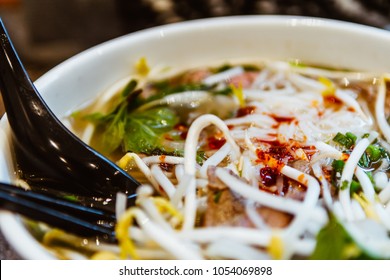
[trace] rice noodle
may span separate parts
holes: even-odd
[[[339,194],[339,198],[345,212],[346,218],[349,220],[353,220],[353,213],[351,208],[350,199],[350,184],[352,180],[353,175],[356,168],[359,160],[370,143],[368,139],[365,138],[360,140],[351,154],[344,167],[342,175],[340,180],[343,185],[346,181],[346,186],[340,190]]]

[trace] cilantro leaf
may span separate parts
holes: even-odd
[[[141,112],[134,112],[129,115],[125,128],[125,134],[123,138],[123,147],[125,151],[129,151],[137,153],[144,153],[149,154],[154,150],[161,148],[161,142],[163,134],[173,129],[175,125],[179,122],[179,118],[173,110],[164,107],[162,108],[155,108]]]
[[[370,258],[363,253],[344,228],[337,220],[332,214],[328,223],[325,227],[321,229],[317,236],[317,242],[316,247],[313,253],[310,257],[310,259],[321,260],[331,260],[354,259],[365,259]]]

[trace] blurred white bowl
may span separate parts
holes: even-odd
[[[134,33],[112,40],[80,53],[54,68],[34,83],[54,113],[61,118],[70,111],[91,99],[118,80],[131,74],[135,62],[141,57],[145,56],[151,66],[162,64],[174,67],[183,67],[187,65],[205,64],[214,61],[246,58],[288,60],[297,59],[304,62],[336,67],[378,71],[390,71],[390,32],[374,28],[344,22],[314,18],[277,16],[239,16],[191,21],[163,26]],[[19,216],[4,211],[0,212],[0,225],[4,235],[21,257],[28,259],[41,259],[54,258],[28,232],[22,225]],[[5,132],[1,134],[0,181],[7,182],[14,180],[14,171],[7,140],[9,136],[9,127],[5,116],[1,121],[1,128]]]

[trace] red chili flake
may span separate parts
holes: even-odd
[[[183,140],[185,140],[187,137],[188,132],[186,131],[180,133],[180,138]]]
[[[331,181],[332,175],[332,170],[326,167],[322,167],[322,169],[324,176],[327,181]]]
[[[167,155],[161,155],[160,154],[159,159],[161,162],[165,162],[166,156]]]
[[[294,121],[295,119],[294,117],[290,117],[280,116],[273,114],[268,115],[273,118],[273,119],[279,123],[283,122],[290,123]]]
[[[257,143],[268,143],[272,145],[272,144],[276,143],[280,144],[280,142],[276,140],[266,140],[258,138],[253,138],[253,141]],[[267,133],[267,137],[268,136],[271,138],[277,138],[278,134],[276,133]]]
[[[316,147],[312,145],[308,146],[303,146],[302,148],[304,151],[309,161],[312,157],[317,151]]]
[[[254,106],[247,106],[239,109],[238,110],[236,114],[237,117],[241,117],[251,114],[253,114],[256,109],[256,107]]]
[[[228,129],[231,130],[234,128],[234,125],[227,125]]]
[[[189,129],[188,128],[186,125],[179,123],[180,124],[176,124],[174,127],[174,129],[181,131],[185,131]]]
[[[266,153],[263,151],[259,149],[256,150],[257,154],[257,155],[259,162],[265,162],[269,160],[270,158],[270,156]]]
[[[342,105],[343,103],[344,102],[335,96],[333,95],[330,95],[322,97],[324,98],[325,103],[336,105]]]
[[[224,138],[218,138],[214,136],[212,136],[208,138],[208,144],[210,149],[219,149],[226,143],[226,139]]]
[[[285,164],[281,161],[274,158],[268,153],[259,149],[256,151],[257,153],[258,160],[256,160],[257,163],[261,163],[266,165],[268,167],[273,168],[279,171],[282,169]]]
[[[294,159],[293,155],[291,154],[287,148],[287,146],[273,146],[269,148],[268,152],[271,156],[279,161],[286,161],[284,160],[290,161]]]
[[[276,168],[266,167],[264,167],[260,169],[260,176],[261,180],[264,185],[269,187],[275,185],[276,183],[277,177],[279,173]]]
[[[265,139],[254,138],[254,141],[257,143],[265,143],[270,145],[271,146],[278,146],[283,145],[277,140],[263,140]],[[277,134],[271,133],[267,134],[272,137],[277,137]]]
[[[174,128],[174,129],[179,131],[180,138],[183,140],[185,140],[187,137],[188,131],[188,127],[186,125],[182,124],[178,123],[180,124],[177,124]]]

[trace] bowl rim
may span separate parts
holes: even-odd
[[[126,43],[129,39],[130,41],[141,40],[157,34],[164,36],[163,33],[188,32],[187,28],[193,31],[197,29],[204,29],[211,24],[221,26],[227,24],[234,25],[261,24],[285,26],[294,26],[311,27],[333,29],[370,34],[374,34],[379,37],[390,38],[390,31],[377,27],[335,19],[331,19],[318,17],[287,15],[234,15],[232,16],[227,16],[208,18],[196,19],[166,24],[152,27],[125,34],[115,38],[106,41],[91,47],[76,54],[55,66],[49,70],[43,75],[37,79],[34,83],[37,88],[41,88],[46,84],[50,83],[57,78],[56,72],[60,69],[72,68],[76,64],[83,60],[87,60],[91,57],[103,52],[116,44]]]
[[[328,29],[374,35],[390,41],[390,32],[386,30],[375,27],[339,20],[315,17],[283,15],[246,15],[244,16],[232,16],[197,19],[157,26],[141,30],[117,37],[87,49],[67,59],[51,69],[34,82],[35,86],[39,89],[43,88],[47,85],[55,82],[61,72],[71,68],[78,64],[88,60],[118,44],[127,44],[132,41],[136,41],[167,32],[186,32],[198,29],[204,29],[210,25],[215,27],[230,24],[240,25],[257,24],[273,26],[286,26],[319,27]],[[7,211],[0,210],[0,229],[7,241],[19,255],[22,259],[56,259],[54,255],[45,249],[38,241],[34,239],[21,222],[20,216]],[[0,121],[0,129],[9,128],[6,113]]]

